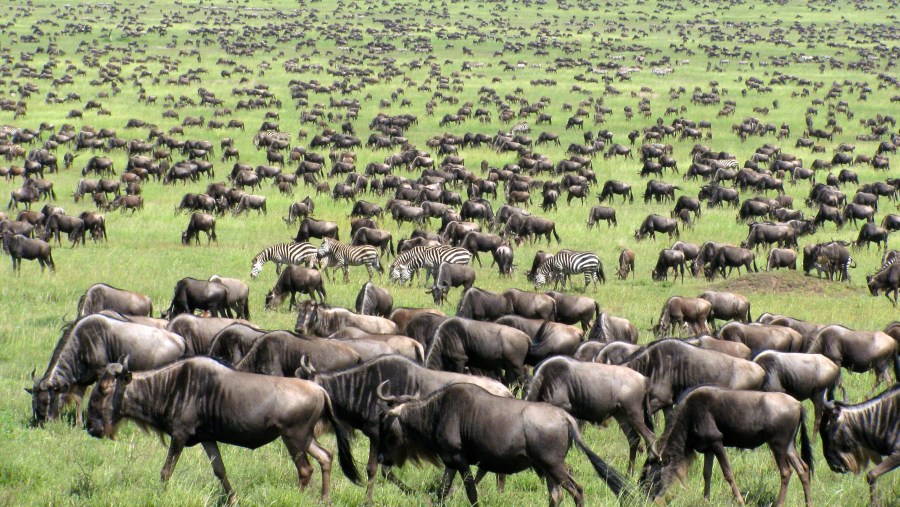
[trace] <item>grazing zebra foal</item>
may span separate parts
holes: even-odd
[[[295,242],[291,243],[282,243],[273,245],[263,250],[252,259],[251,278],[256,278],[262,270],[264,263],[271,261],[276,264],[276,274],[280,274],[282,265],[286,264],[311,266],[317,255],[317,251],[316,247],[306,242]]]
[[[330,238],[325,238],[318,250],[318,263],[342,269],[345,282],[349,282],[349,266],[365,265],[370,281],[372,278],[372,267],[379,273],[384,272],[380,262],[380,256],[377,248],[367,245],[351,246]]]
[[[526,134],[531,132],[531,128],[528,122],[521,122],[512,127],[508,135]]]
[[[549,257],[539,266],[534,276],[533,282],[538,288],[553,280],[556,287],[561,281],[563,290],[569,275],[580,273],[584,275],[586,289],[593,280],[596,289],[598,282],[605,283],[606,279],[602,264],[597,255],[589,252],[577,252],[569,250],[562,250],[556,254]]]
[[[257,147],[266,146],[270,145],[273,141],[284,142],[290,142],[291,138],[291,134],[287,132],[283,132],[274,130],[265,130],[258,132],[254,139],[254,145]]]
[[[429,276],[433,278],[439,266],[444,262],[454,264],[468,264],[472,258],[472,254],[464,248],[443,245],[437,246],[416,247],[397,255],[390,269],[390,281],[405,284],[411,281],[412,277],[418,275],[418,269],[426,268],[426,275],[425,280],[427,285]]]

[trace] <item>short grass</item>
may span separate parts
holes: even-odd
[[[812,164],[813,154],[793,148],[808,106],[838,81],[855,118],[836,117],[845,130],[833,142],[855,142],[858,153],[873,154],[877,143],[854,141],[861,119],[899,112],[890,100],[895,88],[878,89],[878,72],[892,73],[885,56],[863,70],[855,63],[886,53],[875,39],[897,23],[887,5],[843,2],[725,3],[411,2],[176,2],[161,0],[139,4],[54,3],[40,0],[10,8],[0,40],[3,63],[2,96],[18,101],[18,86],[33,82],[40,91],[27,99],[28,115],[22,120],[0,112],[0,123],[35,128],[42,122],[114,128],[122,138],[146,138],[146,130],[125,130],[127,119],[140,118],[167,129],[181,122],[161,117],[166,94],[199,100],[197,88],[207,88],[234,108],[233,89],[264,82],[282,102],[280,128],[295,135],[302,128],[316,134],[317,127],[299,123],[299,113],[328,102],[329,94],[309,92],[309,106],[295,108],[288,89],[290,80],[359,85],[362,71],[378,77],[378,82],[332,97],[358,99],[363,103],[355,127],[361,139],[369,136],[368,123],[378,112],[416,114],[420,122],[406,134],[418,146],[442,131],[495,133],[510,126],[499,123],[495,107],[478,105],[478,89],[489,85],[502,97],[518,94],[532,103],[547,95],[554,124],[534,127],[533,137],[543,130],[559,133],[563,145],[539,148],[556,162],[570,143],[581,141],[581,131],[566,131],[564,106],[593,97],[614,109],[600,128],[609,128],[621,143],[628,132],[654,122],[669,106],[686,107],[685,118],[713,121],[712,148],[734,153],[741,162],[770,137],[741,143],[730,131],[731,124],[778,99],[780,107],[761,120],[791,126],[793,137],[776,143]],[[264,246],[290,239],[296,231],[280,220],[290,202],[314,191],[300,187],[292,199],[265,185],[269,215],[219,218],[219,245],[183,248],[179,239],[188,217],[172,213],[184,192],[202,192],[208,181],[183,185],[144,184],[145,209],[134,215],[108,214],[109,243],[53,248],[58,272],[43,274],[29,262],[18,277],[7,267],[0,290],[0,504],[205,505],[224,501],[201,451],[188,450],[166,488],[157,481],[166,450],[153,437],[126,426],[117,441],[97,441],[65,420],[38,431],[29,427],[30,400],[23,390],[33,368],[41,374],[64,321],[73,317],[78,296],[92,283],[103,282],[151,295],[157,309],[167,307],[175,281],[186,276],[204,278],[215,273],[249,280],[249,259]],[[617,203],[619,227],[586,229],[584,222],[591,203],[574,202],[543,214],[556,222],[564,247],[598,252],[611,278],[619,251],[625,246],[637,252],[637,277],[587,291],[607,310],[637,323],[643,343],[652,339],[648,329],[669,295],[695,295],[709,288],[733,290],[751,297],[754,317],[765,311],[864,329],[881,329],[899,315],[884,299],[869,297],[863,278],[879,265],[880,253],[858,249],[853,283],[837,284],[786,272],[747,275],[713,283],[689,278],[682,283],[654,283],[649,275],[658,251],[671,243],[667,238],[636,242],[631,235],[648,213],[668,214],[671,205],[640,203],[639,162],[597,158],[593,161],[598,180],[619,179],[634,184],[639,200],[632,204]],[[253,452],[229,447],[222,450],[232,483],[245,504],[275,505],[317,502],[316,488],[298,494],[294,469],[279,443]],[[767,505],[777,492],[778,480],[771,454],[764,450],[729,452],[739,483],[753,505]],[[864,478],[836,475],[826,468],[817,444],[813,500],[816,505],[865,505],[868,493]],[[546,502],[546,488],[533,473],[512,476],[503,495],[487,480],[479,491],[485,505],[537,505]],[[706,210],[694,229],[683,231],[682,240],[741,242],[747,226],[735,223],[733,210]],[[185,138],[213,140],[233,136],[245,163],[266,163],[250,140],[265,111],[235,111],[248,127],[247,132],[185,128]],[[263,296],[275,281],[274,269],[270,265],[251,285],[252,320],[266,328],[293,328],[295,316],[287,311],[263,312]],[[478,286],[493,290],[530,287],[523,275],[536,251],[560,246],[541,244],[516,248],[518,273],[506,280],[489,267],[478,268]],[[628,450],[618,427],[585,429],[590,447],[624,471]],[[590,503],[607,505],[615,502],[583,457],[574,451],[569,459]],[[68,214],[89,208],[70,197],[89,153],[81,153],[72,170],[49,176]],[[716,118],[717,107],[690,104],[693,89],[709,91],[714,80],[738,104],[735,117]],[[642,55],[642,69],[628,80],[611,83],[622,95],[603,94],[602,76],[586,70],[612,61],[633,66]],[[440,128],[439,119],[467,101],[491,110],[495,121]],[[75,84],[54,88],[49,80],[28,77],[20,63],[40,73],[52,40],[59,51],[52,77],[73,74]],[[344,238],[349,230],[348,206],[314,194],[316,217],[339,221]],[[366,275],[354,269],[350,283],[329,283],[330,303],[350,307]],[[685,488],[672,488],[672,505],[701,505],[700,466],[694,466]],[[740,92],[751,75],[768,83],[779,73],[824,84],[819,90],[792,79],[765,94]],[[397,306],[431,306],[431,298],[420,285],[391,288]],[[480,148],[461,150],[468,168],[477,171],[482,160],[499,167],[516,158]],[[424,504],[426,495],[405,496],[392,486],[380,483],[375,498],[378,505]],[[398,474],[421,492],[438,480],[437,469],[407,467]],[[333,501],[340,506],[362,503],[365,491],[337,477]],[[67,120],[67,113],[103,92],[110,96],[99,99],[112,116],[86,111],[83,120]],[[855,238],[857,228],[827,226],[803,242]],[[873,376],[847,374],[850,399],[861,400],[870,392]],[[896,473],[883,478],[878,489],[889,504],[900,497],[900,477]],[[105,64],[121,68],[117,94],[110,84],[91,86]],[[637,108],[640,98],[650,99],[653,115],[625,121],[623,107]],[[712,505],[733,501],[718,471],[714,476]],[[682,172],[687,169],[692,142],[671,141]],[[198,67],[208,71],[186,87],[166,82]],[[61,96],[74,91],[82,98],[67,104],[47,104],[44,99],[51,90]],[[667,56],[676,72],[664,77],[652,76],[650,68]],[[399,89],[413,107],[378,105]],[[212,107],[183,107],[179,115],[212,118]],[[359,150],[357,168],[391,153]],[[667,175],[685,194],[696,195],[700,185]],[[285,72],[286,60],[322,66],[299,73]],[[865,166],[854,167],[863,183],[885,178]],[[786,186],[800,209],[809,185]],[[803,501],[798,481],[792,481],[788,501],[792,506]],[[227,54],[225,47],[259,47],[252,55]],[[140,88],[159,99],[150,107],[137,101]],[[397,241],[413,230],[385,222]],[[394,50],[373,54],[366,43],[393,44]],[[840,66],[801,61],[806,55],[840,62]],[[221,77],[237,65],[245,65],[251,73]],[[365,460],[366,441],[355,443],[357,461]],[[218,181],[231,169],[216,156]],[[111,154],[119,172],[127,162],[124,153]],[[827,105],[814,118],[817,128],[825,125]],[[458,105],[442,102],[436,92],[459,98]],[[438,74],[448,78],[451,89],[438,90]],[[0,181],[3,195],[22,183]],[[554,79],[554,86],[533,86],[533,79]],[[425,116],[425,104],[435,99],[435,116]],[[883,200],[878,220],[895,206]],[[874,90],[860,101],[861,82]],[[458,491],[451,503],[464,506],[465,496]],[[669,91],[681,87],[687,92],[672,100]],[[91,33],[75,34],[75,26],[90,26]],[[458,294],[442,310],[453,313]],[[527,44],[544,43],[543,55]],[[519,63],[524,68],[507,72],[503,67]],[[201,57],[179,55],[197,48]],[[792,96],[808,87],[809,97]],[[601,82],[575,80],[580,74]]]

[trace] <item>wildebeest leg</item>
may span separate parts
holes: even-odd
[[[215,475],[220,481],[228,497],[228,504],[230,505],[234,504],[236,500],[234,492],[226,476],[226,470],[217,444],[214,440],[209,442],[202,442],[203,447],[209,458]]]
[[[369,452],[369,456],[366,468],[367,479],[366,502],[370,504],[373,502],[374,487],[378,469],[377,454],[377,444],[374,439],[370,439]]]
[[[813,393],[811,399],[814,409],[814,425],[812,429],[812,435],[813,439],[817,438],[821,417],[822,415],[826,390],[824,388]]]
[[[624,416],[625,415],[617,415],[615,418],[626,437],[629,447],[629,463],[627,471],[628,476],[633,474],[635,460],[639,449],[640,439],[634,428]]]
[[[172,437],[166,460],[161,472],[161,481],[166,482],[170,477],[184,448],[185,442],[179,439]]]
[[[460,471],[464,484],[468,500],[470,505],[477,506],[478,504],[477,485],[471,471],[469,466],[464,466]]]
[[[717,442],[712,445],[713,451],[720,464],[724,476],[726,480],[730,485],[736,501],[741,506],[745,505],[744,500],[734,478],[733,470],[729,463],[725,449],[721,442]]]
[[[382,473],[385,478],[401,490],[405,494],[414,494],[415,492],[410,488],[403,483],[393,472],[393,468],[382,466]]]
[[[804,492],[805,500],[807,507],[811,507],[810,472],[809,468],[796,453],[796,447],[791,446],[788,451],[788,460],[792,467],[796,470],[801,482]]]
[[[870,500],[872,505],[875,506],[880,505],[876,497],[876,480],[881,476],[900,466],[900,451],[896,451],[867,473],[866,479],[869,485],[870,493]]]
[[[779,449],[772,448],[773,453],[781,478],[781,482],[778,497],[775,505],[778,507],[782,506],[786,497],[788,486],[792,472],[787,453]]]
[[[319,463],[322,476],[322,500],[327,503],[330,498],[331,478],[332,454],[320,446],[314,438],[306,451]]]
[[[704,468],[703,472],[704,486],[703,494],[705,499],[709,501],[710,491],[710,487],[713,467],[715,459],[713,454],[709,452],[704,453]]]
[[[294,463],[297,470],[300,489],[303,490],[309,484],[313,471],[306,455],[307,449],[311,448],[313,443],[312,439],[309,439],[309,444],[301,439],[290,433],[282,435],[282,440],[286,447],[291,458]],[[325,485],[325,476],[324,472],[325,468],[323,466],[323,489]],[[330,471],[330,462],[329,464],[329,473]]]
[[[437,494],[437,496],[439,503],[443,503],[443,501],[449,493],[450,488],[455,477],[457,471],[446,466]]]

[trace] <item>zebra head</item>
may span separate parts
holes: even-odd
[[[534,275],[533,280],[536,288],[539,288],[547,283],[548,279],[547,274],[541,271],[539,271]]]
[[[390,277],[390,281],[394,283],[407,284],[411,279],[412,273],[408,266],[404,265],[396,265],[391,268]]]
[[[322,244],[318,250],[318,256],[323,257],[327,255],[331,252],[333,246],[332,242],[329,238],[325,238]]]
[[[262,270],[264,262],[261,260],[254,260],[252,264],[251,269],[250,275],[252,279],[257,278]]]

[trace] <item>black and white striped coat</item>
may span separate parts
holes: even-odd
[[[310,266],[316,258],[317,252],[316,247],[306,242],[294,242],[292,243],[281,243],[270,246],[258,253],[252,260],[251,274],[251,278],[256,278],[260,273],[265,263],[271,261],[276,264],[276,274],[280,274],[282,265],[286,264]]]
[[[596,287],[598,282],[605,283],[606,279],[602,263],[596,254],[589,252],[579,252],[568,250],[562,250],[556,254],[544,260],[535,273],[533,281],[536,287],[540,287],[552,281],[556,284],[562,283],[563,289],[569,275],[583,273],[586,288],[592,281]]]
[[[415,247],[398,255],[391,266],[390,275],[391,281],[403,284],[408,283],[414,275],[418,275],[418,269],[426,268],[426,283],[429,276],[433,277],[441,263],[462,264],[468,264],[472,258],[472,254],[464,248],[441,245],[439,246],[431,246]]]
[[[318,250],[318,261],[320,265],[329,266],[342,269],[344,276],[344,281],[349,283],[349,266],[365,266],[370,280],[372,276],[372,267],[379,273],[384,273],[380,261],[380,256],[377,248],[367,245],[351,246],[330,238],[325,238]]]

